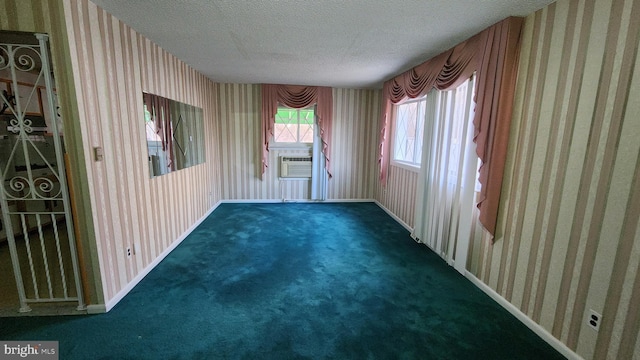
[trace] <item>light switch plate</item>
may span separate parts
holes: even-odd
[[[94,160],[97,161],[102,161],[103,159],[103,151],[102,147],[95,147],[93,148],[94,152]]]

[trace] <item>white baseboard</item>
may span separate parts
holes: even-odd
[[[401,225],[411,233],[413,232],[413,228],[411,227],[407,224],[401,219],[388,209],[384,206],[378,201],[377,200],[373,200],[373,201],[390,216],[397,222]]]
[[[100,304],[96,305],[87,305],[86,308],[87,314],[99,314],[107,312],[106,307],[104,304]]]
[[[373,199],[330,199],[322,200],[300,199],[245,199],[233,200],[222,200],[221,203],[337,203],[360,202],[377,202]]]
[[[539,336],[556,350],[568,359],[581,360],[585,360],[555,337],[539,324],[535,322],[511,303],[504,298],[494,290],[480,280],[468,271],[466,271],[465,276],[468,279],[500,305],[508,311],[530,329]]]
[[[228,199],[226,200],[221,200],[220,203],[280,203],[284,201],[281,199]]]
[[[377,201],[374,199],[328,199],[322,202],[331,203],[374,203]]]
[[[110,311],[114,307],[146,276],[194,230],[198,226],[219,206],[221,202],[218,202],[197,221],[190,227],[155,259],[147,266],[131,281],[112,298],[103,305],[100,304],[96,305],[87,305],[87,312],[90,314],[102,313]]]

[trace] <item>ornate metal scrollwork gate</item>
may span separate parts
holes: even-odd
[[[82,291],[66,176],[60,125],[55,104],[56,98],[51,74],[48,47],[48,35],[34,33],[35,39],[30,43],[0,43],[1,112],[0,131],[0,204],[5,235],[8,242],[19,299],[19,312],[31,311],[29,304],[66,302],[76,304],[79,311],[85,308]]]

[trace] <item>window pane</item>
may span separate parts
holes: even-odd
[[[303,109],[299,110],[300,118],[300,142],[307,143],[313,143],[313,139],[314,135],[313,133],[314,125],[314,109]]]
[[[314,122],[314,109],[291,109],[282,107],[278,109],[275,117],[274,132],[274,141],[281,143],[313,143],[314,135],[313,136]]]
[[[300,126],[300,142],[305,143],[313,143],[314,138],[313,131],[313,125],[303,124],[301,125]]]
[[[289,143],[293,142],[297,142],[297,114],[296,110],[283,108],[279,108],[275,116],[274,137],[275,142],[285,142]]]
[[[406,162],[416,165],[420,165],[425,109],[426,104],[425,97],[421,99],[396,106],[394,145],[394,149],[393,156],[394,160]]]

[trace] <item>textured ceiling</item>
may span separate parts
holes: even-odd
[[[549,4],[551,0],[244,0],[91,0],[96,4],[216,82],[241,83],[273,83],[358,88],[380,87],[384,81],[438,54],[508,16],[525,16]]]

